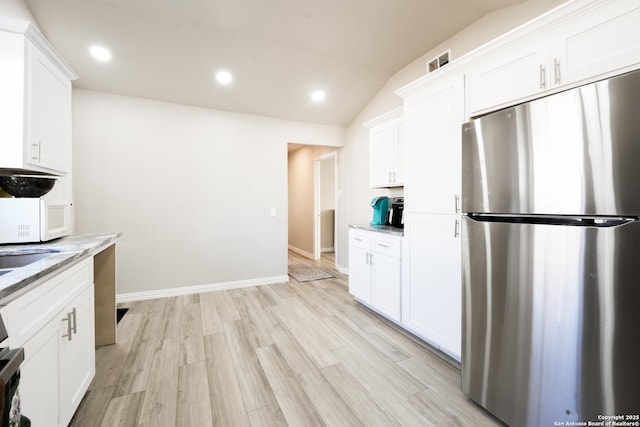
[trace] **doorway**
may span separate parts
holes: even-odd
[[[324,253],[327,257],[335,259],[335,244],[336,238],[335,215],[337,204],[337,153],[333,152],[321,156],[314,160],[314,259],[321,259]]]
[[[290,251],[312,260],[333,259],[330,264],[336,264],[334,255],[336,240],[336,221],[335,214],[337,210],[338,157],[337,153],[338,147],[289,144],[288,156],[288,247]]]

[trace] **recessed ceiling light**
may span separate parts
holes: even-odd
[[[325,92],[321,90],[317,90],[313,92],[311,96],[312,101],[319,103],[325,100],[326,96]]]
[[[215,76],[217,81],[221,84],[226,85],[231,83],[233,79],[233,77],[230,72],[224,71],[218,71]]]
[[[101,46],[92,46],[89,50],[91,55],[96,59],[100,61],[106,62],[111,60],[112,59],[112,55],[109,50]]]

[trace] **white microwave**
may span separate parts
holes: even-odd
[[[0,244],[15,243],[24,243],[46,241],[60,237],[67,236],[72,233],[72,203],[68,201],[47,200],[40,198],[0,198]]]

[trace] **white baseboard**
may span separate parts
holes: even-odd
[[[336,270],[341,273],[347,275],[349,274],[349,269],[338,265],[336,263]]]
[[[292,246],[293,245],[288,245],[288,249],[305,257],[313,260],[314,258],[313,254],[305,251],[296,247]]]
[[[120,294],[116,295],[116,302],[127,302],[186,295],[213,291],[233,289],[247,287],[289,282],[289,275],[278,276],[262,278],[210,284],[158,290]]]
[[[333,245],[332,247],[321,248],[321,252],[335,252]]]

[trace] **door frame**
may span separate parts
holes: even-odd
[[[338,166],[337,151],[334,151],[320,156],[314,159],[314,240],[314,246],[313,255],[315,260],[321,259],[321,222],[320,218],[321,212],[321,192],[322,188],[321,181],[321,162],[328,159],[333,159],[334,172],[333,187],[333,192],[335,211],[337,215],[338,199]],[[336,220],[334,216],[334,251],[337,240],[337,227],[335,226]]]

